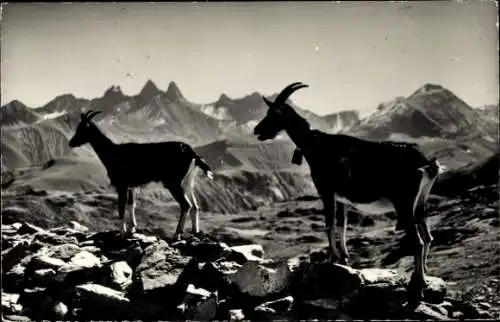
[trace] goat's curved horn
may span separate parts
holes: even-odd
[[[100,111],[92,111],[86,115],[87,121],[89,121],[98,114],[102,112]]]
[[[275,100],[274,103],[275,106],[278,107],[282,106],[291,95],[292,93],[301,88],[307,87],[309,86],[300,82],[296,82],[289,85],[282,90]]]

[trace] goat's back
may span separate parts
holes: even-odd
[[[358,199],[370,199],[375,196],[383,197],[417,187],[421,177],[419,168],[429,165],[431,161],[423,153],[417,144],[412,143],[389,141],[373,141],[346,135],[332,135],[317,133],[315,140],[311,140],[311,144],[317,145],[313,150],[314,156],[310,156],[311,173],[317,186],[321,188],[335,187],[346,194],[361,194]]]
[[[181,182],[187,172],[192,161],[196,154],[190,145],[183,142],[175,141],[167,141],[169,142],[147,143],[126,143],[117,145],[116,150],[113,156],[115,165],[110,174],[115,181],[122,182],[126,181],[128,185],[135,186],[145,184],[152,181],[158,182],[162,182],[166,185],[176,184]]]

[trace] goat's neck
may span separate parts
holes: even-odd
[[[305,152],[310,143],[310,137],[311,133],[310,124],[305,119],[301,117],[297,114],[292,121],[286,123],[285,129],[284,129],[290,138],[294,143],[301,151]]]
[[[113,153],[113,149],[116,145],[93,124],[92,125],[92,134],[90,138],[89,142],[99,158],[103,164],[108,170],[111,165]]]

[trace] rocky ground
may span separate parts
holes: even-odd
[[[230,320],[365,319],[466,319],[495,317],[490,305],[477,303],[465,298],[458,298],[449,292],[450,285],[443,279],[428,275],[428,287],[424,293],[424,301],[416,307],[408,307],[406,302],[408,274],[396,270],[374,266],[357,269],[327,262],[321,250],[306,255],[277,260],[266,259],[263,246],[256,244],[234,246],[207,236],[193,237],[177,242],[170,242],[151,235],[139,234],[124,238],[116,231],[93,232],[73,220],[70,225],[48,229],[44,229],[26,222],[2,225],[2,321],[43,320],[127,320],[134,319],[151,320]],[[491,287],[498,287],[498,280]]]

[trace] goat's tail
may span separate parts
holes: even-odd
[[[214,178],[214,174],[207,162],[202,158],[199,156],[195,154],[194,157],[195,161],[195,165],[201,168],[210,180],[211,180]]]
[[[429,160],[429,164],[425,166],[420,168],[421,171],[425,171],[429,176],[430,178],[434,178],[438,175],[442,173],[446,170],[446,167],[440,164],[436,158],[434,157]]]

